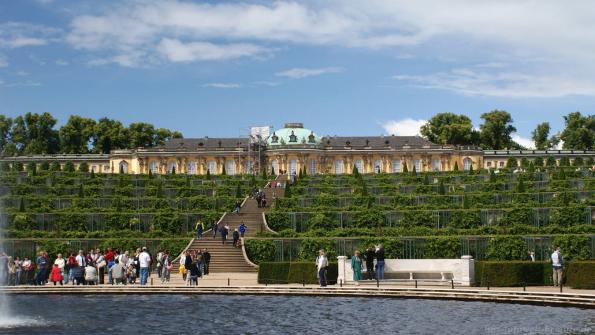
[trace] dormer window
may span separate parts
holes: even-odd
[[[220,141],[218,141],[218,146],[221,147],[222,146],[222,142]]]
[[[292,130],[290,135],[289,137],[289,141],[290,143],[294,142],[292,143],[297,143],[297,136],[295,135],[293,130]]]
[[[315,143],[315,136],[313,132],[311,132],[311,133],[308,137],[308,143]]]
[[[365,142],[366,142],[366,147],[370,146],[369,145],[369,141],[367,138]]]
[[[279,139],[279,137],[274,133],[276,132],[274,132],[271,138],[271,143],[278,143]]]
[[[199,147],[203,147],[204,145],[204,143],[203,142],[199,142],[198,145]]]
[[[387,147],[390,143],[389,140],[385,140],[385,144]]]
[[[346,141],[346,145],[348,148],[351,144],[351,142],[350,141]]]

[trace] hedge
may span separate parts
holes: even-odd
[[[595,261],[575,261],[569,263],[565,274],[566,278],[566,284],[571,287],[577,289],[595,289]]]
[[[260,264],[264,262],[270,262],[275,261],[276,250],[276,246],[272,240],[266,240],[258,239],[260,240],[251,239],[247,239],[244,244],[248,258],[255,264]]]
[[[483,286],[507,287],[523,286],[524,283],[527,286],[537,286],[550,285],[552,282],[552,271],[551,264],[547,262],[511,261],[483,261],[479,262],[475,262],[475,278],[476,286]]]
[[[312,262],[264,262],[259,265],[258,279],[258,283],[263,284],[286,284],[293,283],[318,284],[317,273],[315,263],[313,260]],[[330,284],[336,284],[338,273],[338,263],[329,263],[329,266],[327,274],[327,282]]]

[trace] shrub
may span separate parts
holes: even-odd
[[[69,161],[64,164],[64,166],[63,170],[66,172],[74,172],[75,170],[74,164],[73,163]]]
[[[432,259],[437,258],[447,258],[445,259],[459,258],[460,256],[461,242],[459,238],[455,237],[434,237],[425,239],[424,250],[424,258]]]
[[[335,244],[334,240],[330,239],[324,239],[304,238],[300,244],[300,248],[298,252],[298,258],[303,261],[310,261],[314,262],[319,253],[319,249],[325,249],[326,253],[329,260],[335,259],[337,255],[335,249]]]
[[[259,265],[258,274],[258,284],[286,284],[287,282],[290,267],[289,262],[264,262]]]
[[[583,235],[561,235],[555,237],[552,242],[552,247],[560,246],[562,253],[564,261],[581,260],[587,260],[591,258],[591,237]]]
[[[551,265],[547,262],[510,261],[505,262],[499,261],[484,261],[475,263],[475,281],[477,286],[486,286],[488,285],[496,287],[512,287],[525,285],[530,286],[542,286],[551,283]]]
[[[81,172],[89,172],[89,166],[87,162],[81,162],[78,167],[78,171]]]
[[[566,275],[566,284],[575,289],[595,289],[595,261],[574,261],[569,264],[567,268]]]
[[[495,237],[489,240],[487,249],[486,253],[487,259],[492,260],[520,260],[525,259],[526,253],[526,244],[523,238],[518,236],[503,236],[501,237]]]
[[[252,262],[256,264],[260,264],[266,262],[271,262],[275,260],[276,250],[276,246],[272,240],[246,239],[245,244],[246,252],[248,257]]]
[[[61,171],[61,167],[59,162],[57,161],[53,161],[50,165],[50,171]]]
[[[276,284],[295,283],[316,284],[318,283],[316,267],[313,260],[312,262],[265,262],[259,265],[258,278],[258,284]],[[336,284],[338,272],[338,267],[337,263],[329,263],[327,274],[327,282],[330,284]]]

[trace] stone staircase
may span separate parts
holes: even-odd
[[[218,230],[216,238],[213,238],[213,234],[211,230],[206,231],[201,239],[194,238],[186,250],[208,249],[211,255],[210,269],[210,273],[234,272],[256,272],[257,268],[246,260],[243,253],[243,248],[236,248],[232,246],[233,241],[232,234],[234,230],[243,222],[247,227],[245,237],[255,236],[258,233],[266,230],[262,214],[273,206],[273,195],[278,198],[283,196],[284,188],[270,188],[270,183],[262,189],[265,192],[267,201],[267,208],[259,208],[255,199],[251,198],[247,198],[244,202],[239,215],[232,213],[225,213],[218,224],[218,229],[228,224],[230,230],[226,244],[222,244],[221,236]],[[172,273],[172,277],[178,273],[179,263],[179,258],[174,261]],[[279,176],[275,181],[282,181],[286,180],[286,176]]]

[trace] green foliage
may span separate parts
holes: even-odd
[[[565,261],[582,260],[587,260],[592,257],[591,252],[591,239],[589,236],[581,235],[561,235],[555,237],[552,243],[553,249],[558,245],[561,249],[563,258]]]
[[[257,278],[259,284],[286,284],[287,282],[289,272],[290,264],[289,262],[263,262],[259,264],[258,273],[258,280]],[[250,260],[254,262],[254,258]]]
[[[506,167],[509,168],[516,168],[518,167],[518,163],[516,158],[512,157],[509,157],[507,160]]]
[[[291,186],[290,188],[291,182],[289,181],[287,181],[285,185],[284,193],[284,197],[287,198],[291,198],[292,195],[291,190]]]
[[[252,262],[256,264],[260,264],[264,262],[270,262],[275,260],[276,250],[277,252],[275,243],[271,240],[257,239],[246,239],[245,244],[246,252],[248,257]]]
[[[55,161],[53,161],[52,163],[51,161],[50,167],[50,171],[61,171],[61,166],[59,162]]]
[[[548,156],[546,160],[546,166],[549,167],[555,167],[557,164],[555,157],[551,156]]]
[[[89,166],[87,162],[81,162],[78,167],[78,171],[88,173],[89,171]]]
[[[501,236],[499,237],[494,237],[489,240],[487,251],[486,253],[487,259],[492,260],[522,260],[526,258],[527,247],[525,241],[521,237],[515,236]]]
[[[588,115],[584,116],[579,112],[574,112],[564,116],[565,122],[565,128],[561,133],[560,138],[563,142],[563,149],[588,150],[593,150],[595,143],[595,115]]]
[[[314,262],[319,253],[319,249],[324,249],[326,253],[329,260],[336,258],[335,242],[331,239],[311,238],[306,238],[301,241],[300,248],[298,252],[298,259],[302,261],[309,261]]]
[[[510,261],[483,261],[475,263],[475,280],[477,286],[505,287],[532,286],[543,286],[551,283],[551,266],[549,262]]]
[[[455,145],[475,145],[479,143],[479,136],[478,132],[474,130],[471,120],[466,115],[458,115],[451,113],[440,113],[435,115],[425,124],[420,129],[421,135],[432,142],[444,145],[448,144]]]
[[[317,271],[314,262],[267,262],[259,264],[258,281],[259,284],[285,284],[289,283],[310,284],[318,284]],[[327,282],[334,285],[337,281],[338,271],[338,267],[337,263],[330,263],[327,272]]]
[[[566,284],[575,289],[595,289],[595,261],[572,261],[568,266],[566,272]]]
[[[425,240],[424,251],[424,258],[428,258],[432,259],[437,258],[442,258],[451,259],[460,257],[461,243],[460,239],[456,237],[437,237],[433,238],[429,238]]]
[[[74,172],[75,170],[75,168],[73,162],[69,161],[65,163],[64,166],[63,170],[66,172]]]
[[[458,172],[459,170],[458,162],[456,161],[455,160],[454,169],[453,167],[453,172]]]
[[[37,173],[37,166],[35,162],[29,162],[27,165],[27,171],[30,175],[35,176]]]
[[[517,129],[512,124],[513,120],[510,114],[505,111],[495,110],[488,113],[481,114],[481,118],[485,121],[480,126],[480,138],[481,146],[486,149],[499,150],[512,147],[513,142],[511,136]]]
[[[543,157],[536,157],[533,161],[534,166],[537,167],[543,167],[544,165],[544,161]]]
[[[404,173],[408,173],[408,167],[406,162],[403,162],[403,168],[402,172]]]

